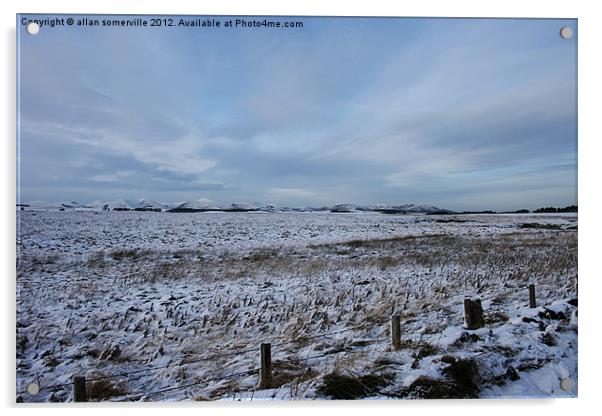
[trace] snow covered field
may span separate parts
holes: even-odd
[[[89,400],[244,400],[356,398],[391,398],[577,396],[577,215],[390,215],[375,213],[210,213],[31,211],[18,211],[17,314],[17,391],[25,402],[72,400],[71,376],[86,376]],[[485,327],[471,331],[463,329],[463,297],[480,297],[485,314]],[[260,343],[272,343],[273,380],[271,389],[257,390]],[[389,324],[392,314],[401,314],[401,349],[391,348]],[[536,284],[538,308],[528,309],[527,284]],[[22,393],[31,381],[43,389],[36,395]]]

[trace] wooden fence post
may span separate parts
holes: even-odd
[[[480,299],[472,300],[469,298],[464,298],[464,305],[465,328],[472,330],[481,328],[484,324],[483,317],[483,312],[481,303]]]
[[[73,402],[87,402],[86,391],[86,382],[84,376],[73,376]]]
[[[260,363],[261,365],[260,372],[259,389],[268,389],[271,387],[272,379],[272,374],[271,351],[271,343],[262,343],[260,353]]]
[[[401,339],[400,320],[400,316],[398,315],[395,315],[391,316],[391,340],[394,350],[398,350],[401,346]]]
[[[535,290],[535,286],[534,284],[530,284],[528,288],[529,290],[529,307],[532,308],[536,308],[536,301]]]

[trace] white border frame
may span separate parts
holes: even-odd
[[[2,213],[0,217],[2,234],[0,254],[4,288],[2,345],[2,404],[15,412],[15,241],[16,166],[15,93],[15,13],[178,14],[383,16],[448,17],[525,17],[578,18],[579,36],[579,113],[578,165],[579,199],[579,259],[581,304],[579,346],[579,399],[532,399],[510,400],[355,402],[254,403],[250,406],[242,404],[176,404],[86,408],[85,412],[104,415],[107,411],[124,414],[136,407],[149,414],[159,414],[177,406],[177,412],[221,414],[282,414],[305,415],[309,412],[323,414],[342,411],[354,416],[375,410],[380,414],[418,413],[454,415],[469,412],[485,412],[489,415],[506,415],[519,409],[548,415],[586,412],[596,407],[602,369],[600,365],[600,325],[596,318],[599,313],[596,309],[601,277],[597,267],[597,241],[600,237],[596,211],[602,205],[598,183],[601,132],[599,120],[602,66],[599,52],[602,35],[602,16],[596,13],[595,2],[576,2],[551,0],[527,2],[523,0],[485,1],[472,0],[403,2],[335,0],[331,1],[295,0],[284,1],[268,0],[197,1],[159,0],[110,2],[105,0],[55,0],[51,2],[39,0],[4,1],[0,2],[3,39],[2,46],[2,124],[4,131],[2,154]],[[82,406],[26,406],[26,412],[38,414],[42,411],[58,415],[82,413]]]

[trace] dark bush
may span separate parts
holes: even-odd
[[[358,377],[353,377],[336,374],[328,374],[323,379],[323,384],[318,387],[316,391],[318,395],[327,396],[337,400],[352,400],[379,394],[379,390],[391,382],[392,378],[390,375],[366,375]]]

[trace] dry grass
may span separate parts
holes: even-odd
[[[473,398],[477,397],[481,380],[478,366],[475,360],[469,359],[464,359],[447,355],[441,358],[441,361],[447,364],[442,371],[445,378],[436,379],[426,376],[420,376],[407,387],[400,390],[395,396],[410,399],[450,399]]]
[[[117,261],[127,259],[134,260],[138,260],[143,258],[147,256],[151,253],[149,250],[135,249],[127,249],[119,248],[121,249],[116,249],[109,252],[109,255],[112,259]]]
[[[112,267],[121,267],[121,262],[127,258],[130,269],[121,273],[126,279],[152,282],[164,280],[186,279],[218,281],[250,277],[285,278],[323,275],[335,282],[342,272],[351,272],[371,276],[410,267],[443,274],[456,281],[460,279],[479,290],[522,284],[530,279],[544,278],[549,281],[551,276],[576,276],[577,254],[577,235],[573,232],[542,233],[536,230],[531,233],[519,233],[481,237],[434,235],[366,240],[355,240],[343,243],[315,245],[299,252],[276,248],[262,248],[243,254],[225,251],[218,256],[203,258],[200,251],[191,249],[164,253],[133,249],[128,250],[120,249],[109,252],[107,256],[118,263]],[[446,278],[423,289],[444,297],[451,288]],[[96,253],[89,257],[86,264],[88,268],[106,268],[106,254]],[[55,261],[51,259],[36,259],[36,264]]]
[[[31,263],[34,264],[44,265],[47,264],[52,264],[56,263],[59,259],[59,256],[56,254],[47,254],[45,255],[35,256],[31,258]]]
[[[272,388],[277,388],[288,384],[297,386],[302,382],[316,378],[319,374],[315,370],[308,366],[294,361],[279,361],[272,363],[274,374],[272,381]]]
[[[125,383],[117,381],[113,379],[103,379],[101,380],[94,381],[86,383],[86,394],[89,401],[105,401],[115,397],[124,395],[128,393],[128,389]]]
[[[323,377],[321,385],[315,390],[317,394],[329,397],[338,400],[353,400],[371,396],[378,395],[381,389],[392,382],[393,377],[387,374],[383,375],[374,375],[370,374],[361,376],[347,375],[336,373],[332,373]]]

